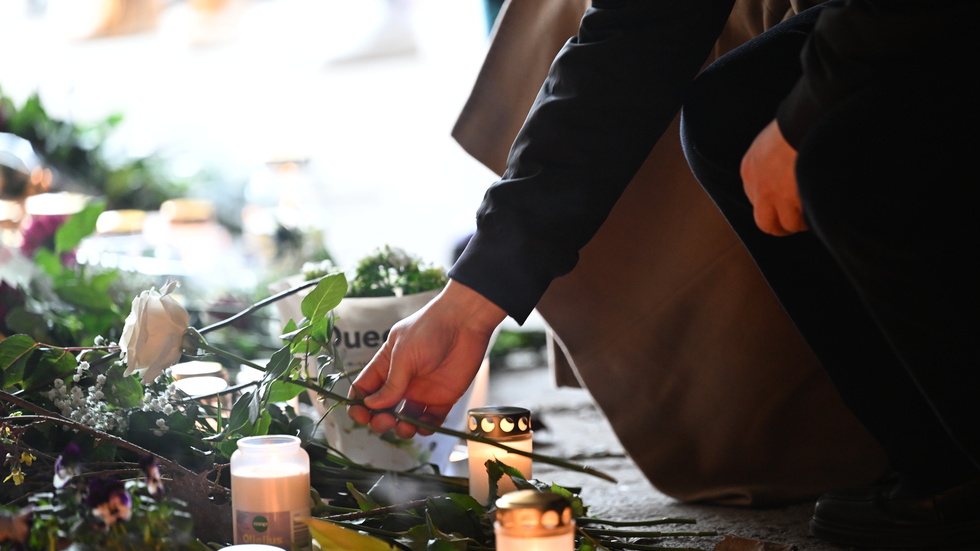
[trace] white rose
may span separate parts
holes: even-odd
[[[150,383],[164,370],[178,361],[182,353],[182,341],[190,321],[189,314],[178,302],[169,295],[178,285],[177,281],[169,279],[159,293],[154,289],[141,292],[132,302],[132,309],[126,320],[119,344],[121,348],[121,358],[127,362],[126,375],[142,372],[143,383]]]

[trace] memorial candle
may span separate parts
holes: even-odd
[[[488,406],[469,410],[468,415],[468,427],[471,434],[482,436],[518,450],[532,452],[532,436],[530,412],[526,409],[517,407]],[[490,497],[489,480],[485,464],[488,460],[495,459],[520,471],[525,478],[531,478],[531,458],[484,443],[468,440],[469,494],[483,505]],[[517,488],[509,476],[505,474],[498,483],[498,496]]]
[[[496,551],[573,551],[574,547],[575,524],[570,503],[560,494],[535,490],[521,490],[508,493],[496,501],[496,506],[494,527]]]

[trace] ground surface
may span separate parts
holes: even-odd
[[[718,532],[718,537],[676,538],[663,542],[665,546],[692,547],[710,550],[727,534],[773,543],[795,545],[799,551],[843,551],[847,548],[823,542],[809,535],[808,525],[813,503],[763,510],[680,503],[659,492],[648,483],[634,463],[627,457],[604,417],[585,390],[556,387],[546,366],[520,369],[495,369],[490,376],[489,402],[494,404],[526,407],[539,415],[548,428],[535,434],[535,451],[558,457],[573,457],[577,455],[606,456],[589,459],[588,464],[616,478],[618,482],[614,484],[595,477],[535,463],[534,478],[567,486],[581,486],[581,495],[592,516],[614,519],[649,519],[663,517],[696,518],[695,530]],[[690,526],[678,525],[673,529],[690,530]]]

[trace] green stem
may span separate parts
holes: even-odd
[[[0,419],[6,422],[29,421],[37,420],[66,426],[77,431],[89,434],[97,438],[111,443],[141,455],[152,455],[157,457],[162,466],[169,468],[173,471],[192,476],[197,476],[194,472],[173,461],[155,454],[144,448],[117,436],[92,428],[72,420],[3,391],[0,391],[0,401],[11,403],[20,408],[32,411],[36,415],[25,415],[5,417]]]
[[[611,482],[616,483],[616,479],[609,475],[593,468],[568,462],[561,459],[517,449],[485,437],[426,423],[389,409],[383,410],[370,410],[376,413],[388,413],[400,421],[408,422],[423,429],[463,439],[482,443],[502,449],[510,453],[527,457],[533,460],[557,466],[562,468],[595,476]],[[320,393],[328,398],[346,405],[359,405],[365,407],[362,400],[341,396],[306,381],[295,380],[290,382]]]
[[[650,526],[666,524],[694,524],[698,522],[695,519],[687,518],[668,518],[652,519],[640,521],[629,521],[613,520],[590,517],[581,517],[576,520],[579,525],[588,524],[600,524],[615,527],[644,526]]]
[[[347,527],[354,530],[366,532],[370,534],[377,535],[393,539],[402,536],[402,533],[385,530],[362,524],[356,524],[339,521],[335,521],[327,517],[314,517],[319,519]]]
[[[579,535],[583,538],[590,542],[596,549],[608,551],[608,548],[601,543],[586,532],[580,527],[577,527],[576,530]]]
[[[493,446],[514,454],[530,458],[534,461],[554,465],[565,469],[591,475],[615,483],[616,479],[605,473],[593,468],[568,462],[561,459],[517,449],[480,435],[476,435],[426,423],[389,409],[382,410],[370,410],[376,413],[386,413],[392,415],[400,421],[407,422],[423,429],[463,439],[482,443]],[[359,405],[365,407],[362,399],[346,397],[327,390],[315,384],[305,380],[291,380],[290,382],[314,391],[329,399],[344,405]]]
[[[238,320],[251,314],[260,309],[281,299],[318,284],[327,275],[303,283],[297,286],[278,293],[258,302],[230,317],[198,330],[201,334],[205,334],[211,331],[216,330],[231,324]]]
[[[618,481],[608,474],[587,466],[572,463],[556,458],[514,448],[480,435],[476,435],[426,423],[399,413],[395,413],[388,411],[398,419],[415,425],[420,428],[494,446],[514,454],[524,456],[540,462],[591,475],[614,483]]]
[[[705,551],[701,548],[681,547],[670,547],[646,545],[616,541],[601,541],[598,545],[607,549],[615,549],[641,551]]]
[[[713,531],[699,531],[695,532],[689,531],[664,532],[658,531],[609,530],[597,529],[585,529],[589,534],[596,537],[632,537],[655,538],[686,536],[714,536],[718,534]]]
[[[407,422],[423,429],[463,439],[482,443],[502,449],[510,453],[527,457],[539,462],[553,465],[566,469],[591,475],[615,483],[616,479],[609,475],[593,468],[568,462],[561,459],[522,450],[514,448],[488,438],[426,423],[389,409],[384,410],[371,410],[380,413],[387,413],[392,415],[400,421]],[[305,379],[296,379],[287,381],[313,391],[324,397],[343,405],[356,405],[365,406],[360,398],[352,398],[335,393]],[[267,369],[244,358],[212,346],[196,331],[192,332],[193,328],[188,328],[188,333],[196,337],[195,346],[200,349],[221,356],[262,371]]]
[[[261,371],[266,371],[265,367],[255,363],[252,361],[241,357],[237,355],[214,347],[207,343],[203,338],[200,338],[193,344],[199,349],[209,352],[214,355],[218,355]],[[189,331],[194,328],[188,328]]]

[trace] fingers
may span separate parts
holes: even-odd
[[[353,408],[349,409],[350,416],[357,422],[368,425],[373,432],[381,434],[394,430],[395,435],[402,439],[410,439],[417,434],[430,435],[435,431],[415,425],[410,419],[415,419],[423,423],[433,426],[440,426],[445,420],[450,408],[434,406],[428,408],[419,402],[405,400],[397,410],[401,417],[401,419],[387,412],[374,411],[358,406],[357,411]]]
[[[756,225],[765,233],[776,236],[786,236],[808,230],[800,205],[765,203],[761,201],[758,205],[754,205],[753,214]]]
[[[399,411],[403,416],[413,419],[422,419],[426,410],[426,405],[410,400],[405,400],[402,405]],[[395,426],[395,433],[399,438],[406,439],[412,438],[419,431],[417,426],[404,420],[400,420]]]
[[[413,437],[416,433],[431,434],[431,430],[419,430],[414,424],[397,418],[390,413],[378,410],[394,409],[402,416],[438,425],[445,419],[446,413],[427,414],[426,405],[419,401],[404,399],[414,370],[400,369],[392,365],[397,362],[393,357],[391,343],[386,343],[354,381],[348,394],[349,397],[363,399],[363,405],[348,405],[348,414],[355,422],[368,425],[373,432],[380,434],[393,430],[400,438],[407,439]],[[435,408],[435,412],[440,412],[445,408]]]
[[[363,400],[373,395],[384,386],[387,380],[390,354],[390,347],[386,342],[368,365],[362,370],[352,384],[348,394],[348,398]],[[368,405],[353,404],[348,406],[348,414],[355,422],[366,425],[372,422],[372,412]]]

